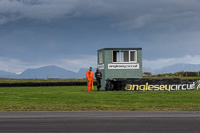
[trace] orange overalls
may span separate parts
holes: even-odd
[[[94,80],[93,75],[93,71],[88,70],[86,73],[87,82],[88,90],[89,91],[93,90],[92,89],[93,81]]]

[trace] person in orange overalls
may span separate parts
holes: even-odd
[[[91,91],[93,86],[93,79],[94,81],[92,68],[91,66],[87,72],[86,71],[86,75],[87,81],[88,91]]]

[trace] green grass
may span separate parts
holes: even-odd
[[[32,83],[36,82],[40,83],[41,82],[85,82],[88,80],[84,79],[0,79],[0,83],[21,83],[34,82]],[[200,79],[200,77],[178,77],[172,76],[174,77],[144,77],[144,79],[156,79],[169,78],[173,78],[188,79]]]
[[[166,76],[161,77],[155,76],[151,76],[153,77],[142,77],[145,79],[160,79],[173,78],[187,79],[200,79],[200,77],[186,77],[174,76],[170,76],[166,77]]]
[[[0,111],[69,111],[92,110],[98,111],[100,110],[113,111],[118,110],[116,111],[123,110],[129,110],[133,111],[137,110],[141,111],[148,110],[152,111],[153,110],[185,110],[189,111],[194,110],[200,110],[200,91],[170,91],[172,92],[164,91],[144,91],[146,92],[138,91],[104,91],[96,92],[98,91],[87,92],[87,86],[78,86],[76,87],[72,86],[68,87],[67,85],[62,87],[0,87]]]
[[[43,82],[85,82],[88,80],[84,79],[0,79],[0,83],[21,83],[34,82],[32,83],[36,82],[40,82],[38,83]]]

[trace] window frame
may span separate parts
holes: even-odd
[[[133,63],[137,63],[137,50],[129,50],[129,62]],[[133,61],[131,61],[131,52],[135,52],[135,60]]]
[[[137,50],[114,50],[112,51],[112,63],[137,63]],[[129,54],[128,56],[129,56],[129,59],[128,60],[130,60],[128,62],[115,62],[113,61],[113,54],[114,54],[114,51],[119,52],[119,57],[120,59],[119,60],[121,60],[121,52],[123,52],[123,51],[128,51]],[[131,61],[131,52],[135,52],[134,56],[135,55],[135,60],[134,61]],[[117,61],[117,58],[116,58],[116,61]],[[117,56],[116,57],[117,57]]]
[[[103,64],[103,51],[101,50],[99,51],[98,52],[98,58],[99,56],[98,61],[99,64]],[[101,59],[100,60],[100,58],[101,58]]]

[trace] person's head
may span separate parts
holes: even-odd
[[[98,67],[96,70],[98,73],[100,71]]]
[[[90,67],[89,70],[92,71],[92,67]]]

